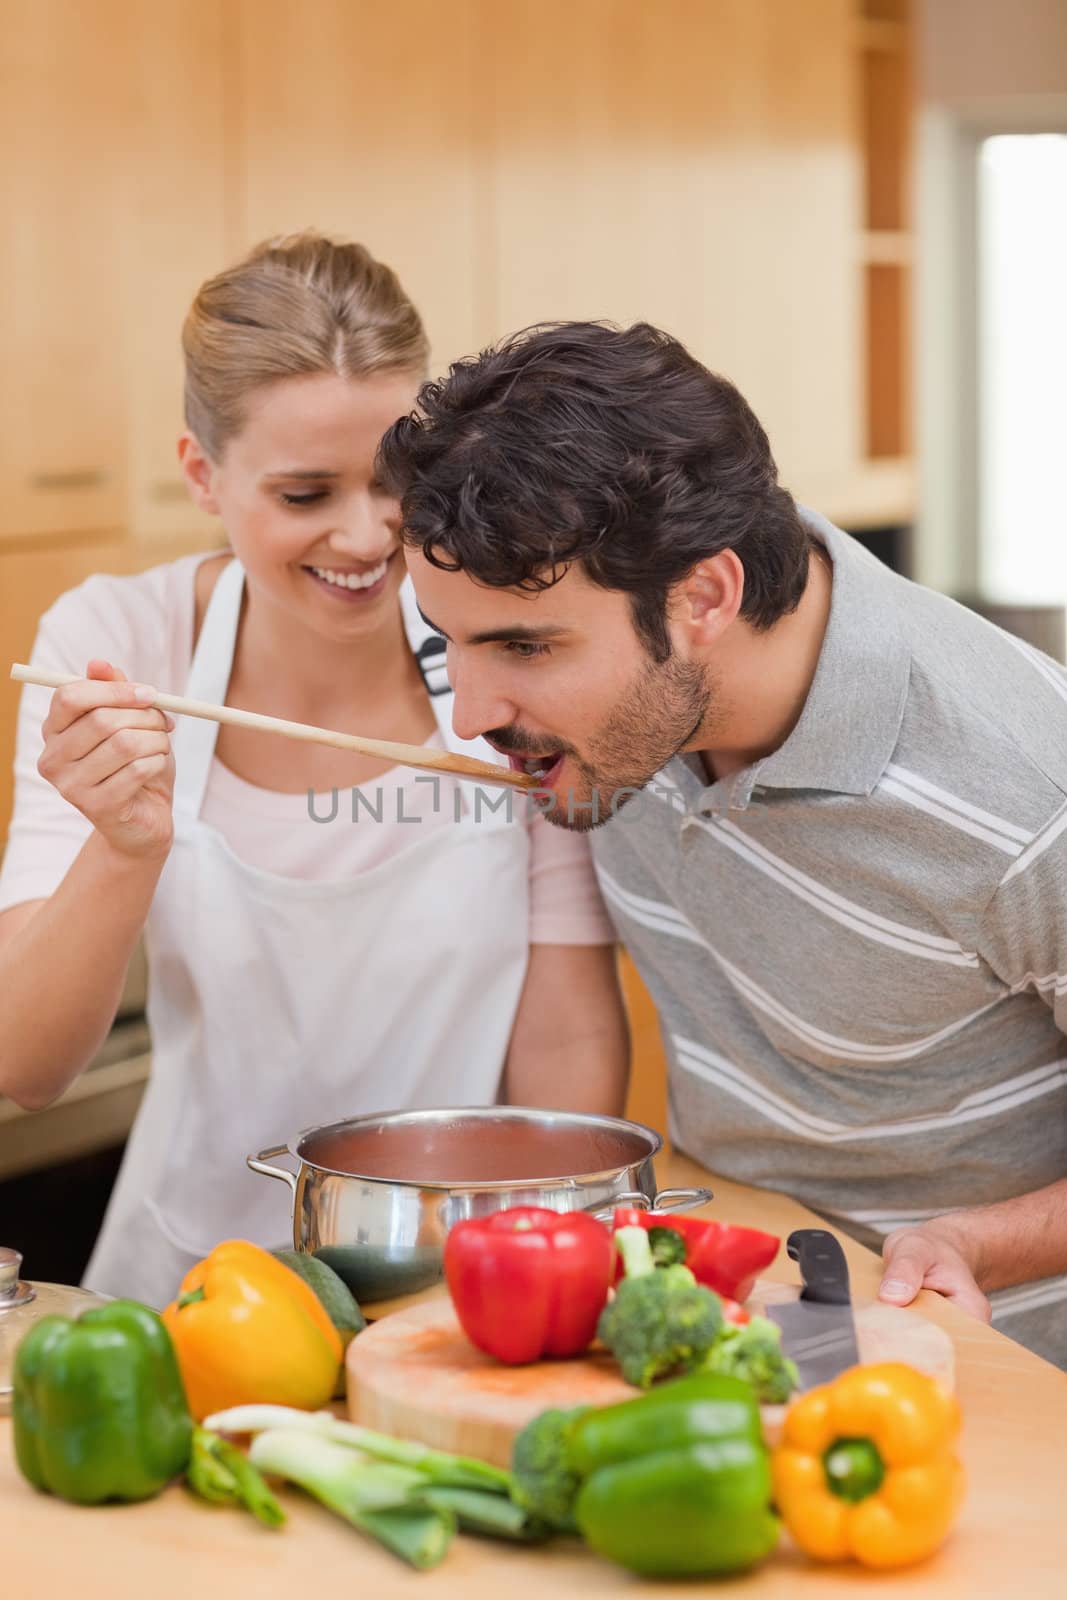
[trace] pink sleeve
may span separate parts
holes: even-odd
[[[132,678],[169,687],[161,679],[166,669],[166,640],[172,631],[163,600],[172,583],[171,568],[159,568],[135,578],[94,577],[61,596],[41,619],[30,662],[56,672],[82,675],[92,657],[107,658]],[[41,728],[47,715],[53,690],[27,684],[22,690],[16,732],[14,809],[0,871],[0,911],[30,900],[46,899],[56,891],[92,830],[88,821],[36,770],[43,744]]]
[[[597,883],[588,842],[584,835],[553,826],[541,815],[534,815],[530,822],[529,919],[530,943],[550,944],[597,945],[614,943],[617,935],[604,905]]]

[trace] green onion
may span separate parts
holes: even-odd
[[[285,1513],[257,1470],[241,1450],[217,1434],[198,1426],[193,1433],[190,1460],[186,1472],[187,1483],[193,1492],[209,1502],[221,1504],[238,1504],[246,1508],[265,1526],[280,1527],[285,1521]]]
[[[206,1419],[205,1426],[227,1433],[257,1433],[269,1429],[292,1429],[319,1434],[337,1443],[359,1450],[376,1459],[415,1469],[432,1482],[443,1486],[478,1489],[503,1495],[509,1495],[513,1479],[508,1471],[484,1461],[434,1450],[419,1443],[397,1439],[337,1418],[329,1411],[307,1412],[294,1408],[265,1405],[246,1405],[219,1412]]]
[[[422,1504],[417,1495],[427,1482],[421,1473],[403,1466],[368,1459],[326,1437],[321,1430],[301,1430],[288,1426],[260,1432],[253,1442],[249,1456],[255,1466],[294,1483],[419,1570],[433,1567],[445,1556],[458,1522],[453,1510]]]

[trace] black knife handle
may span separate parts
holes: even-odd
[[[827,1230],[808,1228],[795,1230],[789,1235],[786,1245],[788,1255],[798,1263],[803,1284],[800,1299],[827,1304],[850,1304],[850,1288],[848,1266],[842,1247],[836,1237]]]

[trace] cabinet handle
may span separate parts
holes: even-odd
[[[64,492],[101,487],[105,483],[107,475],[99,469],[74,469],[65,471],[46,471],[32,474],[29,481],[33,489],[45,491],[59,491]]]

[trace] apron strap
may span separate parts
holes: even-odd
[[[437,712],[436,700],[447,697],[447,721],[451,722],[451,690],[446,671],[446,641],[425,622],[419,611],[411,578],[406,576],[399,591],[402,619],[408,643],[417,664],[428,694]],[[442,719],[439,713],[438,720],[440,725]]]
[[[217,579],[201,628],[185,689],[185,697],[224,705],[232,669],[244,584],[244,570],[235,557]],[[174,808],[176,820],[193,821],[199,816],[214,755],[219,724],[199,718],[178,717],[174,740],[176,770]]]
[[[407,639],[424,681],[446,749],[455,753],[464,754],[492,764],[501,765],[501,756],[484,739],[464,740],[454,732],[452,717],[454,696],[446,671],[446,641],[424,621],[418,609],[410,577],[406,577],[399,592],[402,615]]]
[[[464,740],[455,733],[452,718],[454,696],[446,671],[446,641],[427,624],[418,609],[414,589],[409,575],[404,581],[399,592],[402,616],[408,642],[417,663],[431,701],[440,734],[446,750],[475,758],[490,764],[502,765],[500,754],[483,739]],[[469,820],[472,814],[474,784],[460,780],[458,788],[464,819]]]

